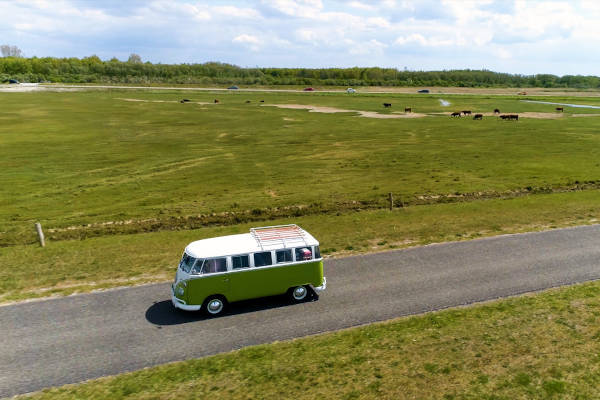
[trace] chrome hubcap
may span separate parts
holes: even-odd
[[[208,311],[213,314],[219,313],[222,309],[223,308],[223,304],[220,300],[216,299],[214,299],[210,301],[208,305]]]
[[[296,287],[293,292],[293,295],[296,300],[300,300],[304,298],[305,297],[307,292],[305,287],[301,286],[300,287]]]

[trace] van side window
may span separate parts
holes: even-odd
[[[314,246],[315,258],[321,258],[321,256],[319,246]]]
[[[277,250],[276,253],[276,259],[277,263],[282,263],[291,262],[293,261],[292,256],[292,250],[290,249],[285,249],[283,250]]]
[[[249,261],[249,256],[247,255],[243,255],[239,256],[232,256],[232,263],[233,269],[236,269],[247,268],[250,266]]]
[[[311,260],[312,258],[312,252],[310,248],[311,247],[304,247],[302,248],[297,248],[295,249],[295,253],[296,261],[302,261]]]
[[[255,253],[254,256],[254,261],[255,267],[267,266],[272,264],[272,261],[271,252],[263,252],[261,253]]]
[[[202,274],[206,274],[222,272],[227,272],[227,267],[226,258],[217,258],[213,259],[206,259],[202,268]]]

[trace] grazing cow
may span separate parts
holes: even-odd
[[[260,100],[261,103],[264,103],[264,100]]]
[[[451,112],[451,117],[461,117],[461,113],[459,112],[453,112],[452,114]]]
[[[246,100],[246,103],[250,103],[251,101],[250,100]]]
[[[390,103],[383,103],[383,105],[385,108],[389,108],[393,105]]]
[[[466,115],[470,115],[472,114],[470,110],[464,110],[460,112],[462,112],[462,115],[463,113],[466,117]]]
[[[192,100],[186,99],[185,98],[180,101],[182,103],[189,102]]]
[[[556,107],[556,111],[564,112],[564,108],[562,107]]]
[[[219,101],[220,100],[216,99],[214,101],[215,104],[219,103]]]
[[[500,115],[500,118],[504,120],[517,120],[518,122],[518,115],[516,114],[503,114],[505,115]]]
[[[406,113],[411,113],[412,111],[413,110],[409,107],[406,107],[404,111]]]
[[[494,108],[494,114],[500,114],[500,110],[496,108],[495,110]]]
[[[482,114],[475,114],[473,118],[475,120],[482,120],[483,116]]]

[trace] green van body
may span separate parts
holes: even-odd
[[[323,260],[312,262],[306,262],[295,264],[285,264],[231,271],[226,273],[208,275],[190,279],[187,284],[187,288],[183,300],[189,305],[202,305],[205,299],[213,295],[223,295],[228,302],[233,302],[248,299],[284,294],[292,287],[305,285],[322,286],[323,280]]]

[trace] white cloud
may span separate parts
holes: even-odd
[[[245,34],[243,34],[238,36],[233,39],[233,42],[243,43],[254,44],[260,44],[260,42],[258,38],[254,36]]]
[[[295,31],[295,35],[299,40],[309,42],[313,42],[317,40],[318,39],[318,35],[316,32],[309,29],[299,29]]]
[[[321,0],[263,0],[262,3],[266,6],[278,11],[289,16],[295,17],[312,18],[324,8]]]
[[[256,36],[245,34],[241,34],[233,39],[232,42],[237,43],[239,43],[245,45],[250,49],[253,51],[258,51],[262,43]]]
[[[400,36],[395,40],[394,44],[401,46],[411,44],[415,44],[430,47],[443,46],[458,45],[462,44],[462,41],[458,41],[446,38],[447,39],[433,37],[427,38],[422,35],[417,33],[415,33],[405,36]]]
[[[352,1],[347,4],[351,7],[364,10],[371,11],[375,10],[376,8],[375,6],[367,4],[357,1]]]
[[[382,55],[387,45],[376,40],[373,39],[366,42],[358,43],[348,43],[351,45],[349,50],[349,54],[354,55]]]
[[[253,19],[261,17],[260,13],[256,10],[251,8],[241,8],[233,6],[218,6],[210,8],[211,10],[226,17],[243,18],[251,18]]]

